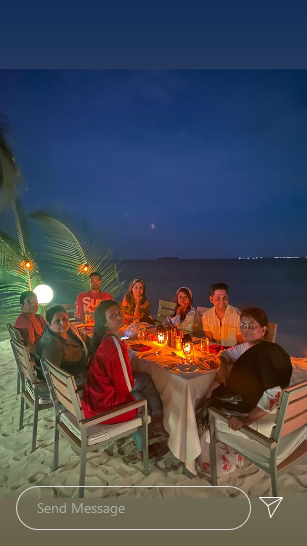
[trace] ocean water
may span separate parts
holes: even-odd
[[[138,277],[145,279],[147,296],[151,304],[151,312],[156,315],[159,299],[173,300],[177,289],[181,286],[188,286],[193,292],[195,306],[211,307],[209,297],[211,284],[224,281],[229,287],[229,300],[231,304],[239,308],[250,307],[261,307],[266,311],[270,322],[278,322],[278,329],[276,342],[283,346],[291,356],[302,357],[307,357],[307,259],[215,260],[199,260],[159,259],[157,260],[139,260],[123,261],[118,264],[120,281],[126,281],[127,287],[131,279]]]

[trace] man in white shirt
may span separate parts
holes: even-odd
[[[204,313],[202,319],[204,333],[209,340],[225,346],[233,346],[244,341],[239,327],[240,321],[240,310],[228,304],[228,286],[222,282],[211,286],[211,291],[210,300],[213,305],[212,309]]]

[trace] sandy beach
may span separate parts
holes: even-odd
[[[27,496],[40,497],[66,497],[77,496],[76,488],[56,488],[63,485],[76,486],[78,482],[79,468],[79,457],[64,438],[60,438],[60,467],[55,473],[51,471],[53,449],[54,415],[53,408],[39,413],[37,447],[35,453],[30,453],[33,413],[29,408],[25,413],[25,425],[22,431],[18,431],[20,399],[16,394],[16,366],[11,349],[9,340],[2,340],[0,344],[0,389],[1,393],[0,410],[1,417],[0,428],[1,437],[0,454],[0,497],[17,497],[27,488],[33,486],[54,486],[47,489],[32,489]],[[112,443],[103,451],[89,453],[87,461],[86,484],[94,487],[85,491],[85,496],[94,498],[113,495],[112,490],[94,486],[113,486],[148,485],[148,489],[120,489],[118,494],[124,496],[165,497],[180,496],[203,497],[218,496],[222,497],[243,496],[240,491],[227,488],[233,486],[243,489],[250,497],[271,496],[270,480],[267,474],[246,460],[243,467],[219,479],[219,485],[229,486],[218,490],[199,488],[210,484],[205,474],[189,479],[183,473],[183,464],[169,452],[162,459],[155,463],[150,463],[150,475],[146,478],[141,471],[141,463],[136,460],[136,451],[131,439],[127,438],[116,443]],[[279,477],[279,495],[286,497],[307,498],[307,456]],[[307,359],[292,358],[294,372],[291,384],[307,379]],[[164,485],[178,486],[178,488],[168,489],[149,487]],[[184,489],[180,486],[192,486],[192,489]]]

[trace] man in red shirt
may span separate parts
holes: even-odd
[[[14,326],[20,331],[24,344],[29,349],[30,355],[35,355],[37,343],[42,336],[45,328],[47,324],[46,321],[42,315],[37,314],[38,308],[38,302],[36,294],[30,290],[22,293],[20,297],[21,313],[17,318]]]
[[[84,322],[85,318],[85,314],[90,313],[94,313],[95,309],[101,301],[107,300],[111,300],[114,298],[108,293],[100,290],[101,280],[101,274],[97,272],[90,273],[90,290],[82,293],[78,295],[76,303],[75,318],[80,321]]]

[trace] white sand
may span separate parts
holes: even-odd
[[[53,409],[45,410],[39,413],[37,443],[38,447],[34,453],[30,453],[33,413],[31,408],[25,411],[25,425],[23,430],[18,432],[20,397],[16,395],[16,366],[8,339],[0,342],[0,413],[1,417],[0,428],[1,439],[0,450],[0,497],[18,497],[28,486],[51,485],[55,488],[31,490],[31,496],[39,497],[76,496],[76,488],[57,490],[56,485],[78,485],[79,457],[64,438],[60,436],[60,467],[55,473],[51,471],[53,447]],[[141,471],[141,463],[135,460],[135,449],[130,439],[122,440],[122,446],[112,444],[103,451],[89,453],[87,460],[86,484],[96,486],[116,485],[120,486],[139,485],[176,485],[179,489],[123,489],[117,494],[112,489],[92,488],[86,491],[86,496],[95,497],[121,495],[125,496],[130,495],[151,497],[198,496],[206,497],[215,496],[225,497],[232,496],[243,496],[239,491],[227,488],[215,490],[199,488],[210,484],[204,474],[189,480],[183,473],[183,465],[170,452],[156,463],[150,463],[150,475],[146,478]],[[271,496],[270,480],[267,474],[246,460],[243,467],[220,479],[219,485],[235,486],[243,489],[250,497]],[[279,495],[286,497],[307,497],[307,456],[279,477]],[[295,370],[295,382],[307,379],[307,359],[297,359],[292,359]],[[194,486],[190,489],[180,489],[183,485]]]

